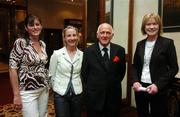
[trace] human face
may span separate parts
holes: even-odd
[[[26,31],[28,32],[30,37],[38,37],[40,35],[42,28],[42,26],[39,20],[35,19],[33,24],[28,24],[26,28],[25,26]]]
[[[158,36],[159,28],[159,24],[154,20],[156,19],[152,18],[148,20],[145,26],[145,31],[147,34],[149,38],[154,38]]]
[[[71,47],[76,47],[76,46],[78,42],[78,38],[76,30],[72,29],[68,29],[65,33],[65,39],[64,37],[66,45],[66,46]]]
[[[101,45],[105,46],[104,47],[108,45],[110,42],[113,36],[112,29],[112,27],[108,24],[101,24],[98,31],[97,32],[97,37]]]

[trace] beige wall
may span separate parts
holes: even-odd
[[[130,0],[114,0],[114,8],[113,19],[114,19],[113,23],[114,33],[114,39],[113,37],[112,42],[116,43],[124,47],[125,47],[126,51],[127,54],[128,36],[128,27],[127,29],[128,25],[128,1]],[[126,92],[127,84],[127,77],[126,75],[122,83],[122,98],[126,98],[127,90]]]

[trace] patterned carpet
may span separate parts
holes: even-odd
[[[15,111],[13,108],[13,104],[4,104],[6,105],[0,106],[0,117],[23,117],[21,113],[22,112]],[[133,107],[124,107],[121,111],[121,117],[137,117],[137,113],[135,108]],[[55,117],[54,107],[53,102],[52,100],[49,100],[48,107],[48,117]],[[86,117],[85,109],[82,113],[81,117]]]
[[[22,117],[22,116],[21,112],[15,111],[13,107],[13,104],[5,104],[7,105],[0,106],[0,117]],[[50,100],[49,99],[48,108],[48,117],[55,117],[54,110],[53,102]]]

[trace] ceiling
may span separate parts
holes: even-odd
[[[78,5],[82,6],[82,4],[83,0],[39,0],[39,1],[47,3],[53,3],[51,2],[55,3],[59,4],[57,3],[64,4],[74,5]],[[23,4],[24,2],[24,0],[0,0],[0,2],[10,2],[14,3],[14,2]]]
[[[59,3],[64,4],[75,5],[82,6],[82,4],[83,0],[51,0],[49,1]]]

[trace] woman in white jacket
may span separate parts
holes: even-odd
[[[49,75],[51,78],[52,88],[54,92],[54,103],[56,115],[56,117],[80,117],[81,113],[81,102],[82,84],[80,76],[81,64],[82,62],[83,52],[78,49],[77,47],[79,39],[78,29],[72,26],[68,26],[68,27],[64,29],[62,33],[64,45],[64,47],[58,50],[55,50],[51,57],[50,62],[49,71]]]

